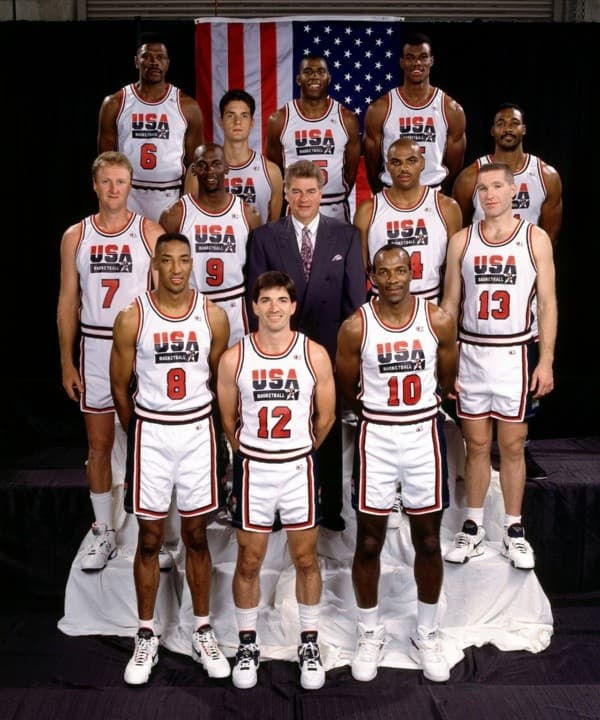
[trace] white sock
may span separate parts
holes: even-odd
[[[194,619],[195,625],[196,630],[205,625],[210,625],[210,620],[208,615],[206,616],[198,616],[194,615]]]
[[[236,607],[235,608],[235,612],[238,629],[240,632],[247,631],[256,631],[259,607],[245,609]]]
[[[139,618],[138,621],[138,627],[139,629],[143,628],[147,628],[151,630],[152,630],[153,634],[155,632],[154,627],[154,618],[147,620]]]
[[[369,629],[374,629],[378,624],[378,605],[371,608],[358,608],[359,622],[364,626]]]
[[[104,493],[96,493],[90,492],[90,496],[96,523],[99,524],[105,524],[108,529],[112,529],[113,522],[112,519],[112,490]]]
[[[482,527],[483,525],[484,507],[479,508],[467,507],[465,510],[465,520],[469,519],[476,523],[478,527]]]
[[[318,632],[319,628],[320,604],[309,605],[298,603],[299,618],[300,626],[300,632],[311,631]]]
[[[417,626],[422,626],[426,628],[430,631],[436,629],[438,625],[438,603],[427,603],[417,600]]]
[[[522,519],[521,515],[517,516],[514,516],[506,514],[504,517],[504,529],[506,529],[512,525],[515,524],[521,524],[521,519]]]

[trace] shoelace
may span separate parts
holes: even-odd
[[[459,548],[470,545],[470,542],[474,540],[474,536],[467,534],[468,533],[459,532],[455,537],[455,546]]]
[[[375,637],[373,631],[366,631],[361,637],[358,643],[360,650],[360,654],[367,659],[371,660],[377,657],[380,647],[380,642]]]
[[[137,640],[134,659],[134,663],[137,665],[144,665],[148,660],[151,655],[151,641],[147,639],[143,638]]]
[[[315,643],[310,642],[301,644],[300,656],[302,664],[306,663],[307,667],[314,670],[317,666],[320,658],[319,648]]]
[[[519,552],[523,554],[528,553],[528,547],[526,541],[522,538],[511,538],[512,543],[513,547]]]
[[[248,643],[239,646],[236,656],[235,664],[241,669],[248,669],[254,661],[254,655],[258,649],[255,643]]]
[[[440,658],[439,646],[437,642],[437,637],[435,631],[426,635],[417,634],[417,642],[421,649],[433,655],[436,660]]]
[[[208,632],[196,633],[198,640],[205,652],[211,659],[218,659],[220,656],[220,652],[213,631],[206,631]]]

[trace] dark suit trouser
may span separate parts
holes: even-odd
[[[335,422],[327,437],[317,451],[318,470],[321,488],[321,500],[322,522],[326,527],[331,522],[337,524],[338,518],[342,516],[343,496],[343,465],[342,442],[342,426],[341,415],[338,408]]]

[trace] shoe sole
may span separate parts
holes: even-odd
[[[444,677],[434,677],[429,674],[422,668],[421,664],[421,660],[417,648],[413,644],[412,637],[409,640],[409,655],[414,662],[420,667],[424,677],[429,680],[433,682],[447,682],[450,678],[450,674],[448,671],[448,675]]]
[[[354,674],[354,670],[351,666],[351,674],[353,679],[359,682],[370,682],[376,678],[377,674],[377,669],[376,667],[375,671],[371,676],[367,677],[358,677]]]
[[[232,672],[232,682],[233,686],[239,689],[250,689],[256,686],[258,681],[258,677],[256,677],[255,681],[251,684],[237,684],[233,677],[233,670]],[[258,667],[260,666],[257,666],[256,670],[258,674]]]
[[[512,567],[518,570],[522,570],[527,571],[533,570],[535,567],[535,562],[531,565],[525,566],[516,564],[514,560],[510,559],[507,553],[503,549],[502,554],[503,556],[508,559]]]
[[[320,684],[316,685],[312,685],[304,684],[300,679],[300,684],[303,689],[308,690],[316,690],[320,689],[324,686],[325,682],[325,677],[322,682]]]
[[[452,560],[445,556],[444,559],[445,561],[450,563],[459,565],[467,563],[471,558],[478,557],[484,554],[484,549],[477,545],[471,553],[465,556],[464,560]]]
[[[84,568],[82,565],[81,568],[82,572],[91,573],[100,572],[105,568],[109,561],[115,558],[118,552],[118,548],[116,546],[108,557],[106,563],[102,567],[94,568]]]
[[[229,666],[227,673],[220,674],[216,674],[208,670],[204,663],[201,655],[192,647],[192,656],[193,660],[201,665],[207,674],[209,678],[220,679],[228,678],[231,674],[231,669]]]

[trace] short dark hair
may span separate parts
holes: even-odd
[[[432,48],[431,40],[426,34],[419,32],[413,32],[408,35],[403,39],[402,44],[402,50],[407,45],[415,46],[416,45],[427,44]]]
[[[522,107],[516,103],[512,102],[502,102],[496,109],[494,113],[494,118],[500,112],[505,109],[513,109],[519,112],[524,123],[525,120],[525,115],[524,111]]]
[[[190,242],[188,238],[185,234],[178,232],[165,232],[158,237],[156,241],[155,248],[155,255],[157,255],[160,246],[170,241],[179,241],[185,244],[190,248],[191,248]]]
[[[251,117],[254,117],[256,106],[255,100],[251,94],[242,89],[231,89],[224,93],[219,102],[219,109],[221,118],[223,117],[226,105],[233,101],[241,101],[249,106]]]
[[[253,301],[258,302],[261,290],[277,287],[282,287],[287,291],[291,302],[296,302],[296,288],[293,279],[287,274],[281,271],[266,271],[259,275],[255,282],[253,289]]]
[[[143,45],[150,44],[162,44],[167,48],[167,43],[165,38],[163,34],[156,32],[149,32],[143,32],[139,34],[137,39],[136,50],[139,50]]]

